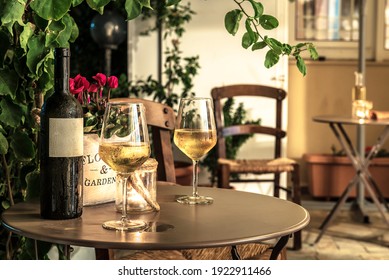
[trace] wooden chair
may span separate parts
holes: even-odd
[[[274,186],[274,196],[279,197],[281,189],[291,195],[291,200],[297,204],[301,204],[299,174],[299,164],[293,160],[281,157],[281,149],[282,139],[286,136],[286,132],[282,130],[282,103],[286,96],[286,92],[282,89],[259,85],[239,84],[213,88],[211,94],[214,102],[216,122],[218,131],[217,153],[218,155],[218,187],[223,188],[230,188],[230,182],[272,182]],[[264,98],[274,100],[275,108],[275,123],[274,127],[253,124],[225,126],[223,122],[223,101],[229,98],[244,97],[242,96]],[[274,157],[269,159],[229,159],[226,155],[226,137],[233,137],[239,135],[246,135],[249,134],[260,134],[274,137]],[[288,188],[280,185],[280,173],[286,172],[291,175],[292,187]],[[294,236],[293,249],[301,249],[301,232],[297,232]],[[246,175],[251,174],[255,175],[253,179],[232,178],[232,174]],[[257,175],[272,174],[271,178],[264,178]]]

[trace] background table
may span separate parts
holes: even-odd
[[[190,249],[242,244],[289,236],[293,233],[302,229],[309,223],[309,214],[305,209],[298,205],[288,201],[268,196],[225,189],[207,188],[200,188],[200,194],[214,197],[214,203],[210,205],[186,205],[175,202],[176,197],[191,193],[191,188],[171,185],[166,185],[159,183],[157,194],[158,201],[161,207],[161,211],[157,213],[151,213],[130,217],[147,220],[150,226],[148,230],[141,232],[122,232],[103,229],[101,224],[106,220],[114,218],[120,218],[120,213],[115,212],[113,203],[108,204],[84,207],[83,214],[80,218],[65,220],[46,220],[41,218],[39,214],[39,203],[18,203],[2,213],[3,225],[9,230],[17,234],[38,240],[61,244],[110,249],[131,249],[135,250]]]
[[[371,160],[376,154],[385,142],[389,136],[389,119],[380,120],[358,119],[350,117],[336,116],[317,116],[313,118],[314,121],[328,124],[344,150],[351,161],[356,172],[353,179],[346,187],[340,198],[324,221],[320,227],[321,231],[314,243],[318,243],[328,227],[330,223],[345,202],[352,188],[356,186],[358,195],[353,208],[357,210],[363,222],[368,223],[369,221],[368,215],[364,212],[364,189],[367,189],[374,203],[381,214],[385,222],[389,225],[389,221],[385,214],[385,210],[381,206],[381,202],[386,208],[387,211],[389,208],[379,188],[372,177],[368,169],[369,164]],[[372,147],[368,155],[361,155],[355,148],[346,131],[343,126],[346,125],[362,126],[366,125],[377,126],[382,126],[383,128],[382,132],[377,137],[377,141]]]

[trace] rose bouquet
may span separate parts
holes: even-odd
[[[84,77],[79,74],[75,77],[69,79],[70,92],[75,96],[82,106],[84,110],[84,133],[97,133],[101,130],[102,119],[106,105],[110,98],[111,90],[118,88],[118,78],[115,76],[108,77],[104,74],[98,73],[92,77],[94,81],[91,83]]]

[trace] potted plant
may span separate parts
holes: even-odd
[[[332,146],[332,153],[324,154],[305,154],[303,158],[307,165],[308,185],[309,193],[314,197],[328,199],[340,197],[347,185],[353,178],[355,176],[356,172],[350,160],[343,151],[338,151]],[[389,198],[389,189],[385,187],[389,179],[389,175],[388,171],[389,165],[389,153],[385,150],[380,150],[375,158],[374,157],[369,166],[369,171],[382,192],[385,198]],[[350,197],[355,197],[356,193],[354,189],[350,193]],[[367,152],[370,148],[366,148]]]
[[[79,74],[75,77],[69,79],[70,89],[70,93],[74,95],[82,106],[84,114],[84,138],[83,183],[83,205],[93,205],[113,201],[116,190],[116,175],[114,171],[108,167],[106,163],[102,161],[98,154],[99,146],[99,138],[102,125],[102,120],[107,102],[110,100],[111,91],[118,87],[118,78],[114,76],[107,77],[104,73],[98,73],[92,77],[94,82],[89,82],[86,77]]]

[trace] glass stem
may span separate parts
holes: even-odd
[[[193,160],[193,193],[193,197],[197,197],[199,196],[198,193],[198,162],[199,164],[198,160]]]
[[[122,191],[122,215],[121,220],[122,222],[126,222],[127,220],[127,184],[128,174],[119,174],[118,172],[117,176],[121,185]]]

